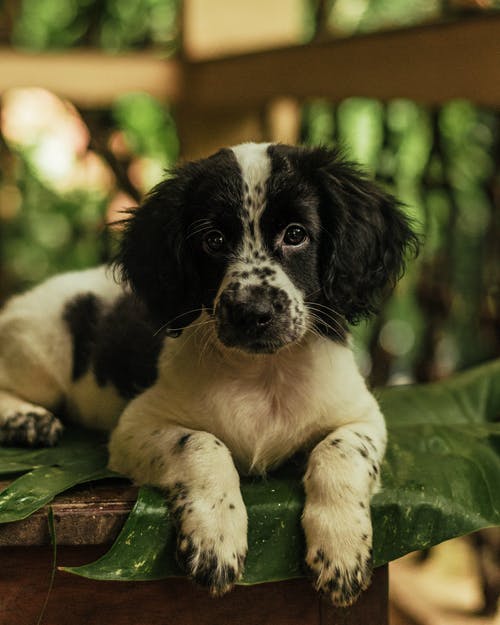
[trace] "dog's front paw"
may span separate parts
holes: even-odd
[[[220,493],[211,498],[190,492],[186,485],[176,484],[177,493],[170,494],[170,500],[178,526],[177,557],[179,563],[191,579],[210,590],[214,596],[220,596],[229,591],[242,576],[247,549],[247,514],[240,492]]]
[[[0,443],[4,445],[17,446],[40,447],[49,447],[57,444],[63,432],[63,426],[59,419],[51,413],[43,408],[34,407],[30,410],[25,412],[17,412],[4,418],[2,425],[0,427]]]
[[[369,586],[373,572],[371,540],[372,532],[369,515],[365,514],[352,517],[343,513],[342,515],[329,513],[328,509],[317,506],[306,506],[303,518],[303,525],[306,536],[307,551],[306,558],[306,566],[312,578],[316,590],[329,597],[335,606],[346,607],[353,604],[361,592]]]

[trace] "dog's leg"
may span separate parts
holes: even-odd
[[[151,484],[165,489],[178,530],[177,543],[177,559],[192,579],[209,588],[212,594],[221,595],[228,591],[241,576],[247,549],[247,513],[240,491],[239,478],[230,453],[226,446],[214,436],[206,432],[193,430],[166,422],[164,416],[152,417],[144,413],[140,397],[126,409],[110,440],[110,469],[129,475],[139,483]]]
[[[5,391],[0,391],[0,444],[5,445],[37,447],[56,445],[62,433],[63,427],[59,419],[42,406],[27,402],[15,395]]]
[[[57,366],[52,364],[49,354],[54,351],[54,345],[37,343],[36,328],[25,319],[15,319],[8,322],[0,323],[0,444],[36,447],[41,446],[51,446],[57,443],[62,433],[63,427],[58,418],[50,412],[61,403],[63,395],[61,385],[57,380]]]
[[[306,499],[302,520],[307,545],[306,564],[312,574],[316,588],[331,598],[335,605],[347,606],[353,603],[361,591],[369,585],[372,572],[372,528],[370,514],[370,500],[379,483],[380,465],[385,451],[386,439],[385,422],[377,409],[370,420],[349,423],[338,428],[319,443],[312,451],[304,479]]]

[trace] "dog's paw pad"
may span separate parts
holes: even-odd
[[[212,595],[220,596],[228,592],[241,577],[244,568],[245,554],[232,552],[229,557],[218,550],[212,545],[203,546],[194,536],[187,536],[180,534],[178,538],[177,549],[177,558],[179,563],[193,581],[209,589]]]
[[[5,418],[0,428],[0,443],[4,445],[15,446],[40,447],[48,447],[56,445],[60,439],[63,431],[63,426],[59,419],[49,412],[41,408],[25,412],[17,412]]]

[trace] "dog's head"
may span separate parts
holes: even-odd
[[[380,297],[401,275],[407,248],[416,249],[417,240],[395,198],[370,181],[352,164],[344,160],[337,151],[320,148],[310,149],[273,144],[249,144],[219,151],[211,157],[181,166],[168,179],[157,186],[127,222],[117,262],[125,279],[148,306],[152,314],[174,334],[192,323],[204,309],[215,318],[216,333],[222,344],[249,352],[271,353],[302,338],[307,331],[319,332],[337,340],[344,340],[347,322],[354,323],[376,310]]]

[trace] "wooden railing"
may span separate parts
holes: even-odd
[[[84,108],[104,108],[123,92],[142,90],[176,106],[182,143],[185,156],[196,156],[219,146],[240,140],[259,139],[273,132],[267,121],[274,103],[284,97],[299,100],[312,97],[324,97],[335,102],[353,96],[364,96],[386,100],[402,96],[432,106],[460,97],[491,108],[500,108],[500,12],[452,20],[410,28],[233,56],[192,61],[183,54],[177,59],[162,60],[157,53],[145,52],[115,56],[95,51],[73,50],[61,53],[28,54],[0,48],[0,92],[12,87],[37,86],[46,88]]]

